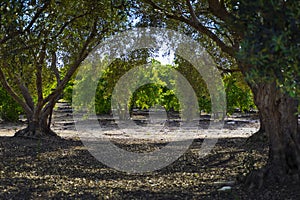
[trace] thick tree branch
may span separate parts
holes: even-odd
[[[55,53],[54,51],[50,54],[52,54],[51,57],[52,55],[51,61],[51,65],[50,67],[54,74],[56,78],[57,84],[58,85],[60,84],[61,80],[60,76],[59,71],[56,65],[57,61],[56,51]]]
[[[43,96],[42,81],[42,70],[46,55],[46,44],[43,44],[40,53],[38,63],[36,65],[36,86],[38,98],[38,102],[41,102],[43,100]]]
[[[34,108],[34,102],[27,87],[23,84],[20,77],[15,77],[15,79],[17,82],[17,84],[20,90],[25,101],[29,107],[33,110]]]
[[[154,3],[152,0],[148,0],[145,2],[148,2],[153,8],[158,10],[166,15],[166,17],[180,21],[185,23],[189,25],[194,28],[201,33],[208,36],[211,39],[220,47],[222,51],[230,55],[231,56],[235,56],[235,49],[232,47],[227,45],[216,35],[201,23],[199,20],[189,19],[181,15],[174,15],[174,14],[169,12],[163,8]],[[191,15],[193,15],[192,12]]]
[[[197,17],[193,8],[190,2],[190,0],[186,0],[187,5],[189,9],[189,11],[191,15],[193,21],[196,22],[198,21]]]
[[[182,16],[177,16],[169,15],[169,17],[174,19],[179,20],[189,25],[194,28],[201,33],[208,36],[211,39],[221,48],[221,50],[231,56],[233,56],[235,55],[235,51],[233,48],[233,47],[227,45],[215,34],[206,27],[199,22],[200,21],[196,22],[192,21]]]
[[[224,1],[214,0],[208,0],[209,8],[212,14],[220,19],[225,22],[229,22],[229,20],[233,19],[233,17],[227,10],[225,6]]]
[[[7,92],[12,96],[15,101],[19,103],[27,114],[30,113],[34,112],[33,111],[18,95],[12,88],[6,80],[6,77],[1,67],[0,68],[0,81],[2,84],[2,85]]]
[[[46,103],[55,99],[61,94],[64,88],[76,71],[82,62],[88,55],[89,51],[88,48],[89,46],[92,42],[97,34],[97,20],[95,20],[90,34],[89,36],[83,45],[77,58],[71,66],[69,70],[67,72],[65,76],[55,90],[43,100],[43,105],[47,104]],[[106,32],[108,29],[109,28],[105,28],[102,32]]]
[[[221,30],[217,27],[215,25],[215,27],[214,31],[215,29],[218,33],[219,34],[223,36],[225,38],[230,42],[231,46],[235,46],[235,42],[234,42],[232,37],[229,36],[231,35],[228,35],[225,31],[221,32],[223,31]]]
[[[209,7],[209,11],[215,16],[221,20],[225,23],[229,25],[230,27],[232,34],[236,38],[235,40],[244,37],[243,36],[243,34],[239,29],[243,27],[236,28],[238,27],[236,27],[230,26],[233,22],[237,20],[235,16],[227,10],[225,4],[224,0],[208,0]],[[237,44],[233,45],[236,46]]]
[[[18,87],[28,107],[32,110],[34,109],[34,102],[27,87],[23,84],[23,82],[21,78],[21,76],[18,76],[20,75],[15,73],[13,74],[8,72],[6,76],[5,77],[3,69],[8,69],[8,65],[7,63],[3,63],[2,68],[3,75],[5,79],[11,79]],[[8,87],[11,87],[11,90],[13,90],[12,87],[10,86]],[[9,85],[8,81],[7,84]],[[15,93],[18,95],[16,92]]]

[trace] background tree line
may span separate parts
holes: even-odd
[[[95,102],[95,110],[96,114],[107,114],[111,113],[111,97],[115,86],[118,80],[127,72],[138,65],[142,65],[149,64],[157,68],[161,68],[160,73],[165,69],[161,76],[166,77],[168,76],[168,69],[175,69],[185,76],[193,88],[198,98],[199,110],[206,113],[211,113],[211,102],[209,93],[206,84],[197,70],[190,64],[184,60],[179,58],[175,59],[174,65],[168,64],[164,65],[154,58],[148,57],[149,53],[144,50],[137,50],[131,54],[117,59],[106,68],[102,73],[96,93]],[[132,111],[133,108],[142,109],[148,109],[156,104],[163,106],[168,111],[179,111],[180,105],[174,91],[168,88],[166,81],[160,79],[158,75],[153,72],[149,73],[144,72],[143,75],[146,79],[152,79],[158,83],[156,84],[148,84],[139,88],[133,95],[129,106]],[[236,111],[247,112],[255,108],[251,91],[239,73],[228,73],[223,75],[223,78],[226,89],[227,99],[227,110],[228,114],[232,114]],[[64,99],[70,102],[72,101],[72,88],[75,80],[71,80],[70,84],[66,88],[64,94]],[[175,80],[168,80],[171,84],[175,85]],[[82,77],[82,81],[84,81],[86,77]]]

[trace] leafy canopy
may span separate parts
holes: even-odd
[[[245,27],[244,36],[238,56],[244,63],[252,66],[248,73],[248,80],[253,83],[257,81],[276,81],[278,86],[293,96],[299,95],[300,89],[299,85],[300,77],[300,70],[299,66],[300,62],[300,40],[299,36],[300,24],[299,20],[300,16],[300,5],[298,1],[290,1],[278,0],[264,1],[260,0],[252,1],[240,0],[242,1],[233,1],[234,6],[237,14],[239,23]]]
[[[126,26],[126,16],[124,11],[120,12],[109,0],[101,1],[74,1],[70,0],[62,1],[12,1],[6,0],[1,2],[0,7],[1,12],[0,23],[0,80],[5,90],[20,104],[27,114],[38,113],[42,110],[47,113],[50,107],[60,96],[63,89],[76,71],[80,64],[92,49],[107,36],[119,30]]]

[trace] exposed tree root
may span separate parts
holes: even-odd
[[[268,138],[266,132],[264,130],[260,129],[252,135],[247,139],[246,143],[264,142],[266,143],[268,142]]]
[[[280,169],[279,167],[272,165],[268,165],[263,168],[258,170],[254,170],[249,173],[245,178],[244,181],[245,185],[248,190],[263,189],[263,187],[268,187],[269,183],[276,183],[279,185],[284,185],[294,183],[300,183],[300,171],[297,172],[292,174],[288,174],[283,170],[285,169]]]
[[[39,139],[40,138],[50,138],[48,137],[55,138],[60,138],[54,131],[50,130],[42,130],[38,129],[34,130],[30,130],[27,126],[27,128],[23,129],[20,130],[15,133],[14,137],[18,137],[33,138]]]

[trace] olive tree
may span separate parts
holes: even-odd
[[[56,135],[50,128],[50,122],[52,110],[56,102],[61,96],[63,90],[82,62],[98,43],[105,37],[122,27],[122,22],[126,20],[126,15],[115,7],[111,1],[74,1],[70,0],[62,1],[54,1],[50,0],[44,1],[14,1],[4,0],[0,4],[0,80],[3,87],[22,107],[26,115],[28,122],[28,127],[16,133],[16,136],[32,136],[37,137],[51,135]]]
[[[254,172],[248,178],[249,185],[263,186],[264,177],[275,179],[279,181],[291,178],[299,179],[300,173],[300,139],[298,129],[298,123],[297,112],[299,92],[299,31],[300,25],[298,20],[300,11],[299,2],[280,0],[265,1],[257,0],[253,1],[239,0],[215,0],[197,1],[193,0],[171,1],[144,0],[137,7],[138,12],[144,20],[160,26],[176,28],[189,34],[204,44],[213,55],[222,59],[233,60],[237,67],[233,69],[221,63],[220,69],[224,71],[237,70],[241,71],[245,79],[251,88],[254,95],[254,101],[259,110],[264,128],[269,139],[269,158],[267,166],[258,172]]]

